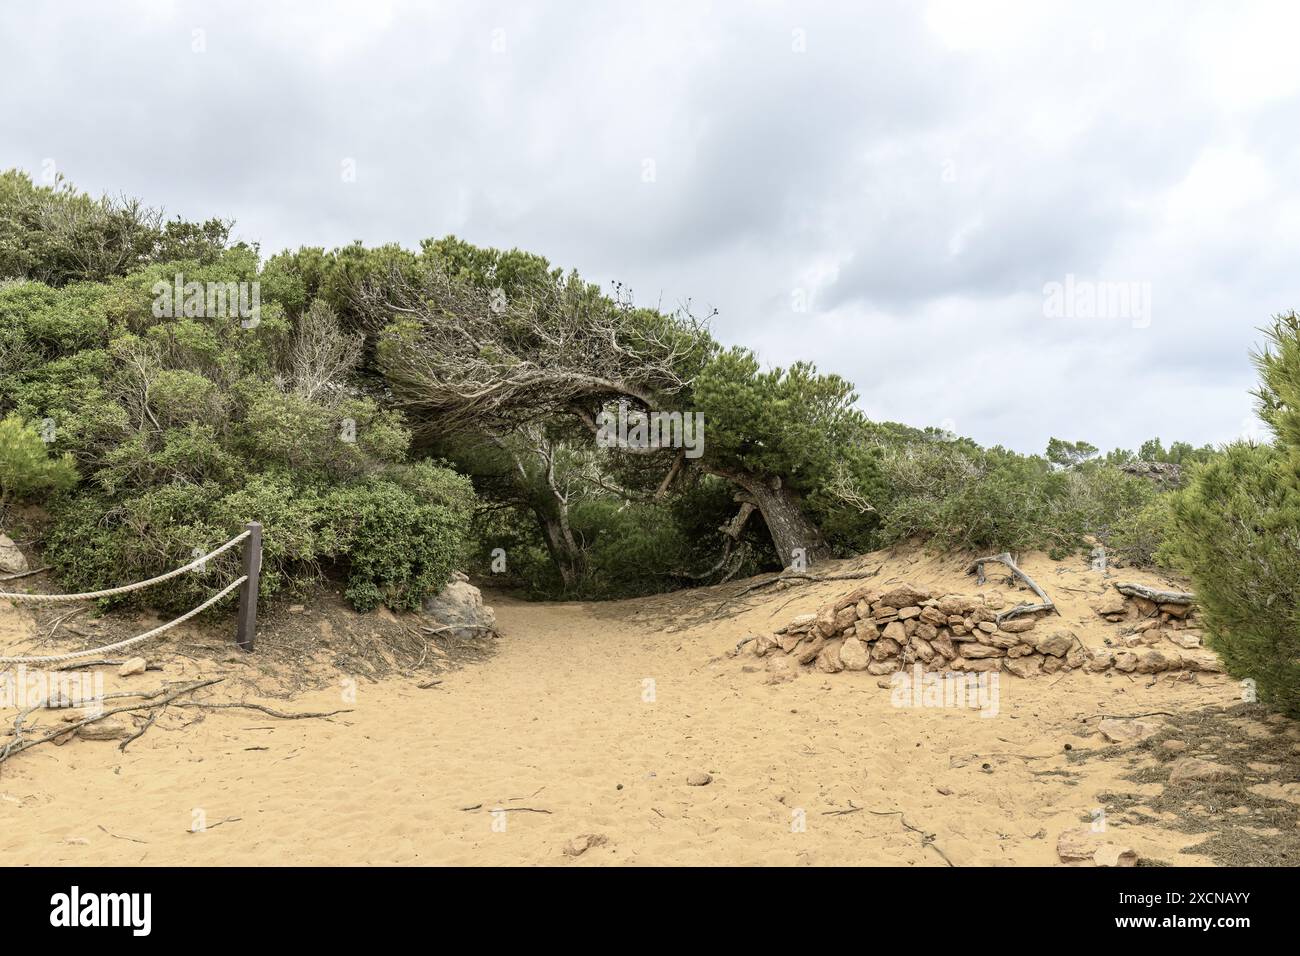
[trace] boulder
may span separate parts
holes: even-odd
[[[1041,673],[1043,658],[1039,655],[1032,655],[1013,658],[1008,657],[1004,662],[1005,669],[1014,675],[1023,678],[1038,677]]]
[[[838,640],[828,641],[819,653],[815,661],[815,669],[822,673],[837,673],[844,669],[840,656],[842,641]]]
[[[1138,661],[1138,657],[1136,653],[1126,650],[1115,653],[1114,658],[1114,666],[1117,671],[1124,673],[1131,673],[1136,669]]]
[[[971,612],[979,602],[973,598],[961,595],[952,594],[940,598],[936,606],[937,610],[949,616],[963,616]]]
[[[1075,643],[1075,637],[1071,631],[1058,630],[1039,639],[1035,644],[1035,648],[1038,653],[1058,657],[1064,657]]]
[[[0,533],[0,573],[11,574],[25,573],[30,569],[27,559],[16,545],[7,535]]]
[[[951,638],[947,632],[941,631],[938,636],[929,642],[932,648],[946,660],[951,660],[957,656],[957,651]]]
[[[874,640],[880,636],[880,628],[872,619],[859,619],[855,625],[855,635],[859,640],[866,641]]]
[[[881,595],[880,602],[885,605],[895,608],[902,608],[915,606],[931,598],[931,592],[908,584],[903,584],[888,592]]]
[[[1114,653],[1108,649],[1091,650],[1091,655],[1084,665],[1084,669],[1090,673],[1099,673],[1104,671],[1111,667],[1114,662]]]
[[[481,591],[464,580],[453,579],[438,595],[424,599],[421,614],[431,619],[435,626],[443,627],[454,626],[454,630],[448,631],[452,636],[463,639],[482,636],[495,629],[496,622],[493,609],[483,603]]]
[[[921,621],[937,628],[943,627],[948,624],[948,616],[936,606],[929,606],[922,609],[920,616]]]
[[[1178,668],[1181,664],[1181,657],[1174,657],[1159,650],[1152,648],[1140,652],[1134,671],[1141,674],[1153,674]]]
[[[1128,605],[1123,596],[1115,591],[1109,591],[1098,603],[1095,607],[1097,613],[1105,617],[1110,617],[1127,614],[1129,609]]]
[[[849,638],[844,641],[839,650],[840,661],[845,669],[852,671],[859,671],[866,670],[870,662],[870,651],[863,642],[855,638]]]
[[[897,656],[901,649],[901,643],[889,637],[882,637],[873,645],[872,652],[872,659],[879,661]]]
[[[856,605],[850,605],[839,610],[835,615],[833,622],[833,633],[838,633],[856,624],[857,618]]]
[[[895,621],[890,623],[884,628],[882,640],[888,640],[894,642],[896,646],[900,645],[905,642],[908,636],[904,625],[900,622]]]
[[[818,635],[809,640],[807,640],[796,649],[794,656],[799,664],[804,665],[811,663],[821,652],[826,645],[828,639]]]
[[[1188,757],[1174,761],[1170,767],[1169,783],[1174,784],[1190,783],[1230,779],[1239,776],[1239,772],[1230,767],[1197,757]]]
[[[815,624],[817,617],[816,613],[804,613],[797,616],[790,621],[786,628],[786,632],[805,632]]]

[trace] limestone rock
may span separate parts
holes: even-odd
[[[1230,767],[1197,757],[1185,757],[1171,763],[1169,780],[1169,784],[1179,784],[1230,779],[1239,776],[1239,772]]]
[[[142,657],[132,657],[124,662],[118,669],[118,674],[121,678],[144,673],[147,668],[147,661]]]
[[[0,533],[0,573],[11,574],[25,573],[30,569],[27,559],[16,545],[7,535]]]
[[[481,591],[464,580],[453,580],[437,595],[425,599],[421,613],[436,622],[436,626],[456,626],[455,630],[446,633],[461,639],[481,637],[495,628],[496,622],[493,609],[483,603]]]
[[[1016,676],[1023,678],[1038,677],[1041,673],[1043,658],[1039,655],[1032,654],[1013,658],[1007,658],[1004,662],[1005,669]]]
[[[896,645],[900,645],[906,641],[907,637],[906,629],[901,622],[894,621],[889,623],[884,629],[882,640],[894,641]]]
[[[1075,638],[1072,632],[1059,630],[1041,638],[1036,642],[1035,649],[1041,654],[1059,657],[1064,657],[1075,643]]]
[[[872,646],[872,659],[878,661],[897,656],[901,648],[900,642],[888,637],[882,637]]]
[[[815,669],[822,673],[837,673],[844,669],[840,656],[842,641],[834,640],[828,642],[819,653],[815,661]]]
[[[852,671],[859,671],[866,670],[870,662],[870,651],[861,641],[855,638],[849,638],[844,641],[839,650],[840,661],[845,669]]]
[[[705,786],[711,783],[713,779],[710,773],[702,771],[694,771],[687,775],[686,781],[689,786]]]
[[[909,584],[903,584],[880,596],[880,603],[896,608],[904,608],[918,605],[923,601],[930,599],[932,595],[928,590],[921,589]]]

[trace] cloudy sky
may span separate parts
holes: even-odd
[[[854,381],[870,417],[945,426],[984,443],[1040,451],[1052,435],[1132,448],[1149,436],[1221,443],[1252,428],[1250,351],[1269,315],[1300,306],[1300,73],[1294,62],[1300,4],[1095,2],[724,3],[608,0],[499,3],[261,2],[8,4],[0,16],[0,167],[21,166],[39,180],[56,170],[89,191],[130,192],[183,217],[227,216],[266,253],[301,245],[402,242],[453,233],[480,244],[528,248],[599,281],[624,280],[642,303],[718,310],[714,332],[780,366],[802,357]]]

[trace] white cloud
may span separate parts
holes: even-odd
[[[1051,435],[1131,447],[1154,434],[1199,442],[1231,439],[1251,413],[1249,349],[1270,314],[1298,306],[1293,250],[1300,233],[1300,75],[1291,66],[1297,14],[1291,5],[1249,5],[978,3],[836,5],[667,3],[615,4],[177,3],[132,14],[94,2],[30,5],[10,10],[0,44],[0,164],[38,171],[47,157],[84,189],[132,192],[187,217],[235,216],[238,235],[264,247],[417,240],[453,231],[475,242],[532,249],[598,280],[626,280],[644,301],[718,308],[717,333],[728,343],[753,344],[772,365],[807,358],[856,382],[868,414],[924,426],[948,419],[980,441],[1040,450]],[[1066,277],[1150,283],[1151,325],[1045,319],[1042,287]],[[206,30],[206,53],[192,50],[192,29]],[[356,182],[341,182],[342,161],[356,162]]]

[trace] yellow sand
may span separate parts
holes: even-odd
[[[1134,787],[1118,780],[1122,762],[1095,760],[1072,768],[1063,758],[1064,745],[1099,746],[1075,736],[1080,715],[1186,710],[1236,700],[1236,685],[1225,677],[1199,675],[1194,683],[1073,673],[1025,681],[1002,675],[998,717],[986,719],[973,710],[898,708],[866,673],[802,674],[790,683],[769,685],[763,660],[723,654],[751,629],[769,630],[854,585],[844,582],[757,593],[747,611],[727,619],[666,632],[665,624],[702,619],[723,599],[718,591],[610,604],[528,604],[489,594],[505,635],[493,659],[448,675],[436,689],[418,689],[411,678],[358,684],[355,703],[345,703],[343,687],[267,703],[279,709],[322,710],[351,706],[355,712],[329,720],[279,721],[250,711],[220,710],[185,728],[197,712],[172,712],[122,754],[115,743],[75,740],[65,746],[41,745],[0,765],[0,863],[9,864],[870,864],[1054,864],[1057,833],[1087,821],[1101,791]],[[1117,629],[1097,619],[1086,603],[1107,586],[1098,573],[1037,558],[1026,565],[1063,608],[1063,622],[1093,646]],[[911,555],[890,562],[877,581],[902,580],[975,591],[956,564]],[[1206,862],[1177,852],[1197,839],[1172,830],[1128,827],[1115,836],[1145,856],[1181,863]],[[207,672],[195,662],[167,656],[165,643],[153,653],[168,669],[121,680],[110,670],[107,689],[146,688]],[[562,852],[571,839],[597,833],[609,841],[575,858]],[[0,635],[10,647],[23,616],[3,607]],[[695,770],[713,774],[707,787],[685,784]],[[190,833],[197,810],[207,818],[206,832]],[[1076,780],[1043,772],[1063,769],[1083,774]]]

